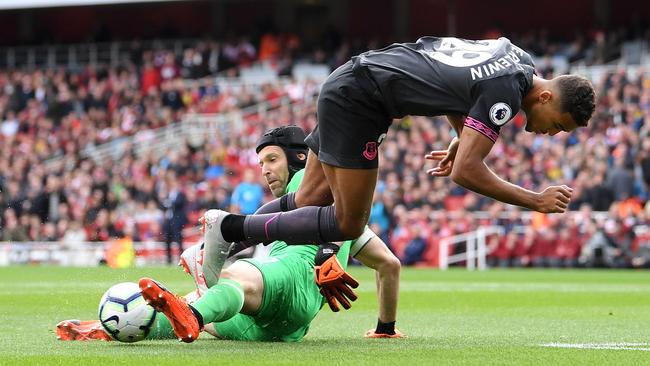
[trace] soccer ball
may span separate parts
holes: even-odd
[[[136,342],[144,339],[148,334],[155,321],[157,313],[152,307],[147,304],[142,296],[140,288],[136,283],[124,282],[115,285],[108,289],[101,299],[99,305],[99,319],[103,327],[113,339],[123,342]]]

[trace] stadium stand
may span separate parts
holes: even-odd
[[[97,52],[95,57],[38,58],[25,56],[25,68],[5,49],[0,54],[6,68],[0,71],[0,222],[3,242],[60,242],[64,245],[128,238],[136,242],[162,242],[170,187],[177,181],[186,197],[184,241],[194,242],[200,239],[194,224],[202,211],[211,207],[231,209],[230,196],[247,169],[256,169],[257,162],[252,146],[263,131],[272,126],[294,123],[309,131],[315,126],[318,85],[328,70],[364,48],[347,41],[331,53],[301,50],[296,35],[275,35],[289,39],[280,50],[271,38],[263,39],[259,50],[245,37],[214,41],[177,42],[176,49],[140,44],[108,53]],[[646,43],[635,39],[616,47],[626,36],[619,32],[579,36],[568,42],[553,42],[542,32],[513,38],[537,56],[540,75],[567,71],[569,67],[584,67],[597,87],[599,104],[589,127],[570,134],[542,137],[520,132],[526,121],[520,114],[504,129],[487,162],[499,176],[535,191],[549,184],[564,183],[575,188],[570,212],[563,216],[529,213],[468,192],[446,179],[431,179],[423,170],[425,151],[445,148],[453,132],[442,118],[408,117],[396,122],[380,150],[381,170],[370,223],[406,265],[438,265],[438,248],[441,238],[472,231],[482,226],[503,226],[506,235],[488,237],[489,264],[495,266],[571,266],[650,267],[650,246],[648,190],[650,183],[650,75],[642,67],[630,68],[609,62],[643,63],[647,54]],[[147,255],[152,249],[139,249],[139,255]]]

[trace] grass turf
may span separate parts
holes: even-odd
[[[309,334],[301,343],[293,344],[221,341],[205,334],[194,344],[184,344],[174,341],[146,341],[134,344],[123,344],[116,342],[62,342],[55,339],[53,328],[58,321],[73,318],[96,319],[97,304],[102,293],[112,284],[124,281],[134,281],[146,275],[160,280],[173,290],[184,294],[192,289],[191,280],[177,268],[162,267],[113,270],[102,268],[10,267],[0,269],[0,365],[46,364],[108,365],[137,364],[166,365],[223,364],[306,364],[310,365],[369,364],[475,364],[479,365],[634,364],[650,364],[650,273],[629,271],[509,270],[492,270],[484,272],[468,272],[462,269],[443,272],[425,269],[404,269],[402,275],[398,327],[409,336],[405,340],[368,340],[361,335],[375,324],[377,311],[374,289],[374,272],[354,267],[352,274],[361,281],[360,297],[351,310],[334,314],[326,306],[313,323]],[[544,344],[579,345],[589,344],[590,349],[543,347]]]

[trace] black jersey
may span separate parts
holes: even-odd
[[[407,115],[433,116],[447,114],[462,114],[467,116],[466,126],[476,129],[495,141],[501,126],[507,122],[519,111],[523,97],[532,86],[534,66],[531,56],[505,38],[473,41],[450,37],[422,37],[414,43],[393,44],[382,49],[365,52],[353,58],[356,77],[368,78],[373,82],[361,84],[372,85],[378,89],[369,91],[379,97],[391,118],[400,118]]]

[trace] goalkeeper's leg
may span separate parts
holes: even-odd
[[[242,308],[244,300],[244,294],[240,284],[238,282],[224,278],[218,284],[207,290],[201,298],[191,305],[194,309],[200,313],[205,324],[227,320],[236,315]],[[158,315],[155,323],[146,339],[168,339],[183,338],[184,334],[176,334],[173,326],[168,317],[177,317],[173,314],[169,314],[163,313]],[[196,303],[202,300],[200,306]],[[211,325],[208,329],[214,329]]]
[[[148,279],[142,279],[139,284],[143,290],[143,295],[157,310],[162,312],[164,316],[159,316],[148,338],[154,339],[171,338],[172,334],[186,342],[191,342],[197,338],[199,325],[226,321],[240,312],[251,314],[255,314],[261,305],[263,290],[263,279],[261,273],[255,266],[243,261],[238,261],[222,272],[222,277],[218,284],[212,287],[199,299],[189,306],[186,302],[170,293],[155,281]]]
[[[252,315],[257,313],[262,303],[262,298],[264,287],[263,278],[261,273],[257,267],[245,261],[240,260],[235,262],[221,273],[221,278],[218,285],[211,287],[206,293],[192,305],[201,313],[206,324],[208,323],[225,321],[239,312]]]

